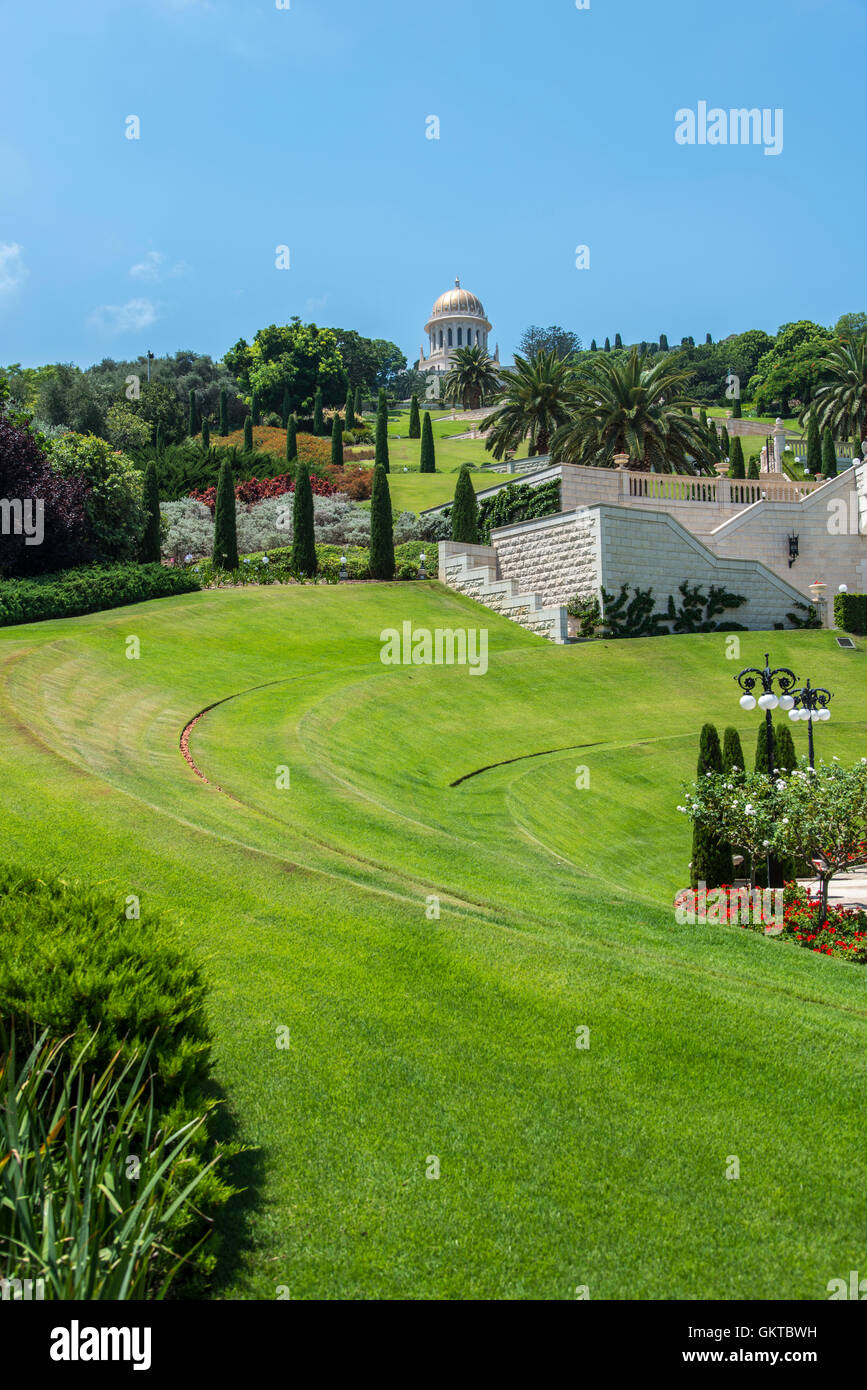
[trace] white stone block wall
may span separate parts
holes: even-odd
[[[522,592],[537,592],[546,605],[566,604],[574,595],[591,596],[598,592],[600,580],[599,561],[599,511],[587,508],[578,513],[564,513],[492,531],[491,540],[497,556],[500,577],[517,580]]]

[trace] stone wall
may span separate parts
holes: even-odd
[[[499,573],[502,577],[516,580],[522,591],[539,593],[546,605],[566,604],[574,595],[591,596],[598,591],[600,581],[599,562],[599,512],[591,509],[577,513],[564,513],[492,531],[491,541],[496,553]]]

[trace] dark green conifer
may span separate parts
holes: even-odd
[[[381,464],[376,464],[374,470],[371,504],[370,571],[372,579],[389,580],[394,577],[395,565],[392,507],[387,472]]]
[[[458,476],[451,513],[452,540],[468,544],[478,544],[478,505],[468,467],[464,464]]]
[[[239,565],[237,538],[234,478],[229,460],[225,458],[221,465],[218,481],[215,511],[215,533],[213,558],[215,567],[222,570],[235,571]]]
[[[293,505],[293,528],[292,567],[302,575],[313,576],[317,571],[317,561],[315,545],[313,496],[307,464],[301,461],[296,469]]]

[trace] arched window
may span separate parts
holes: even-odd
[[[439,330],[439,349],[443,349],[443,334],[442,330]]]
[[[460,347],[462,346],[462,329],[460,326],[457,331],[457,346]]]
[[[476,345],[479,346],[480,344],[480,331],[476,329]]]
[[[453,333],[452,328],[448,328],[448,346],[450,349],[453,345]]]

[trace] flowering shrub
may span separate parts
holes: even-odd
[[[834,956],[860,964],[867,964],[867,914],[862,910],[828,906],[823,913],[821,897],[811,897],[808,890],[795,883],[790,883],[785,886],[783,939],[820,954]]]
[[[267,499],[281,496],[294,492],[295,484],[293,476],[288,473],[283,473],[270,478],[260,479],[254,478],[236,483],[235,490],[236,500],[251,506]],[[189,494],[192,498],[208,507],[213,516],[216,502],[216,486],[211,486],[204,490],[194,490]],[[329,481],[314,475],[310,479],[313,495],[330,496],[336,491],[334,485]]]

